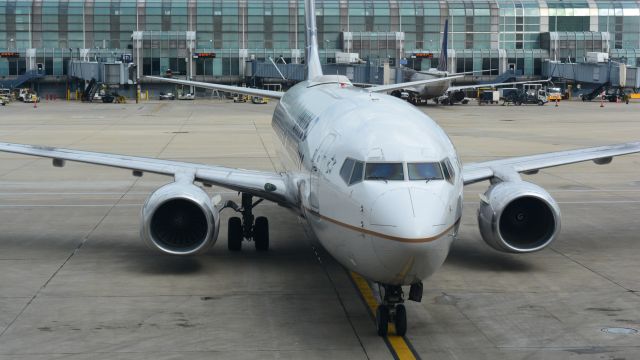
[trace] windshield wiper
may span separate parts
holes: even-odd
[[[384,178],[386,177],[376,176],[370,176],[365,179],[367,180],[382,180],[386,182],[384,183],[388,183],[388,179]]]

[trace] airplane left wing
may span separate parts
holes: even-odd
[[[253,96],[268,97],[266,98],[280,99],[284,94],[284,92],[279,92],[275,91],[251,88],[218,84],[193,81],[159,77],[151,76],[146,76],[147,78],[165,82],[177,84],[224,91],[232,93],[239,93]]]
[[[479,88],[484,87],[492,87],[503,86],[523,84],[548,82],[552,79],[550,77],[549,79],[541,80],[522,81],[516,82],[499,83],[479,84],[472,85],[456,86],[450,86],[447,90],[448,92]]]
[[[463,77],[462,75],[458,76],[453,76],[430,79],[421,80],[394,84],[375,86],[367,88],[365,89],[371,92],[384,92],[413,87],[413,86],[424,85],[443,82]]]
[[[216,185],[236,191],[248,193],[284,205],[290,205],[294,201],[288,194],[286,177],[280,173],[265,171],[257,171],[176,161],[103,153],[67,149],[51,147],[8,143],[0,143],[0,152],[6,152],[48,158],[52,158],[54,166],[63,167],[65,161],[71,161],[134,170],[139,176],[144,172],[173,176],[178,180],[182,178],[207,184]]]
[[[495,160],[466,164],[463,168],[463,177],[465,185],[491,179],[495,176],[499,177],[504,174],[514,171],[518,173],[535,173],[540,169],[559,166],[591,160],[600,165],[607,164],[612,161],[612,157],[640,152],[640,142],[630,142],[621,144],[564,151]]]

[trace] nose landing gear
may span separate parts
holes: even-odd
[[[254,218],[252,209],[264,200],[262,198],[253,203],[251,195],[242,192],[242,205],[241,207],[232,201],[228,201],[224,206],[231,208],[241,214],[242,218],[238,217],[230,217],[228,223],[228,249],[231,251],[240,251],[242,248],[242,242],[244,239],[253,240],[257,251],[267,251],[269,248],[269,240],[268,219],[265,217],[260,217]]]
[[[406,309],[404,305],[404,294],[401,286],[395,285],[388,285],[380,284],[384,290],[384,294],[382,304],[377,307],[376,314],[376,318],[377,332],[379,336],[387,336],[390,322],[395,325],[395,334],[398,336],[405,336],[407,329],[407,322]],[[422,297],[422,291],[423,287],[421,282],[411,285],[409,300],[420,302]]]
[[[395,285],[382,285],[384,292],[383,302],[378,307],[376,311],[376,322],[378,335],[385,336],[388,334],[388,329],[389,323],[393,323],[395,326],[395,332],[397,336],[405,336],[407,327],[406,310],[403,304],[404,300],[402,287]]]

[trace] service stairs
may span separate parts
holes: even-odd
[[[96,93],[100,87],[99,83],[97,82],[95,78],[93,78],[88,84],[84,90],[82,94],[81,100],[84,102],[92,102],[94,97]]]
[[[45,75],[43,71],[34,70],[30,70],[14,79],[4,80],[0,80],[0,88],[14,89],[19,87],[25,83],[35,79],[41,78]]]

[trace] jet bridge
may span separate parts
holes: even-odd
[[[86,81],[90,81],[95,79],[98,83],[102,83],[110,85],[131,85],[135,84],[136,74],[134,63],[121,61],[115,62],[83,61],[84,60],[70,60],[69,67],[69,76]]]

